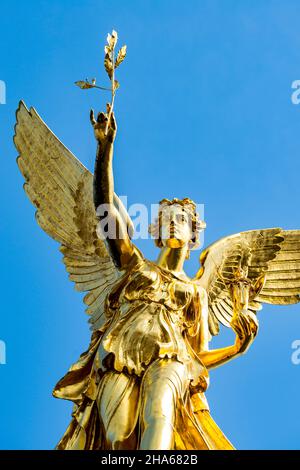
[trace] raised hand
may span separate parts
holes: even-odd
[[[92,109],[90,112],[90,121],[93,127],[96,140],[103,145],[108,142],[113,142],[116,136],[117,128],[115,117],[113,112],[111,112],[111,107],[109,103],[107,103],[107,109],[106,113],[102,112],[98,113],[97,119],[95,119],[94,111]]]

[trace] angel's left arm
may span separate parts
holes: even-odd
[[[249,339],[246,333],[242,338],[237,335],[236,339],[234,344],[226,347],[212,350],[209,350],[209,346],[208,311],[208,304],[207,295],[203,288],[203,292],[201,296],[201,309],[200,332],[200,350],[197,354],[203,363],[208,369],[217,367],[226,363],[230,361],[241,354],[246,351],[246,343],[248,347]]]
[[[208,369],[217,367],[226,363],[227,362],[240,355],[241,353],[239,350],[237,343],[233,344],[233,345],[218,349],[210,350],[204,350],[198,355],[205,366]]]

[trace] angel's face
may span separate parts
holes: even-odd
[[[161,241],[163,246],[167,246],[173,248],[178,248],[183,246],[189,243],[192,237],[193,233],[192,226],[192,222],[189,214],[185,211],[183,206],[179,204],[172,204],[172,205],[165,207],[162,212],[160,218],[160,235]]]

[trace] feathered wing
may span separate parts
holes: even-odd
[[[249,310],[256,312],[262,308],[261,303],[266,303],[284,305],[300,302],[300,230],[286,231],[278,228],[242,232],[222,239],[214,243],[202,252],[200,257],[201,267],[196,277],[200,285],[205,288],[208,294],[209,312],[209,327],[211,334],[216,335],[219,330],[219,322],[229,328],[233,313],[231,297],[228,289],[227,284],[234,280],[234,272],[239,267],[248,267],[248,278],[255,283],[263,273],[266,280],[261,291],[249,304]]]
[[[17,161],[19,168],[25,179],[24,188],[29,198],[37,209],[36,214],[37,222],[45,232],[61,244],[60,249],[64,256],[63,260],[70,279],[75,282],[75,290],[88,292],[84,299],[93,329],[100,329],[105,320],[104,313],[104,302],[106,295],[115,283],[119,275],[106,249],[104,242],[97,237],[96,232],[97,221],[93,204],[92,191],[93,176],[59,140],[46,125],[33,108],[27,109],[24,103],[20,102],[17,112],[17,122],[15,128],[14,142],[19,154]],[[124,218],[129,217],[116,195],[114,203],[123,211]],[[131,222],[126,218],[126,224]]]

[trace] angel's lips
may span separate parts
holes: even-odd
[[[170,236],[173,238],[178,234],[176,229],[172,229],[171,227],[170,232]]]
[[[176,238],[180,239],[181,238],[181,234],[179,229],[177,227],[173,226],[172,225],[169,229],[169,234],[170,238]]]

